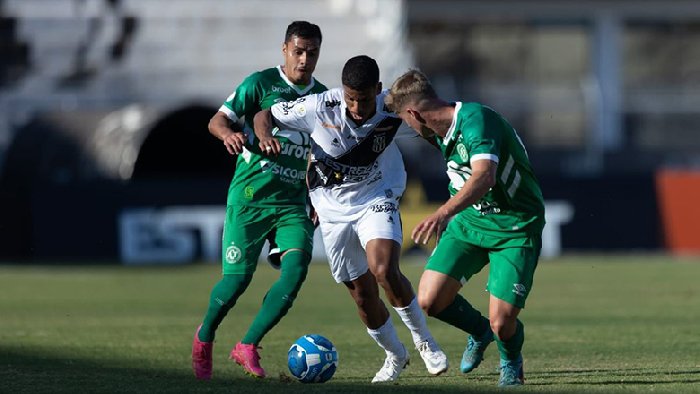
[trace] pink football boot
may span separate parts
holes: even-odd
[[[203,342],[198,339],[198,335],[201,325],[197,329],[194,336],[192,348],[192,365],[196,379],[207,380],[211,379],[213,363],[212,358],[213,342]]]
[[[243,367],[246,373],[254,377],[263,378],[267,375],[259,363],[260,357],[257,351],[258,347],[252,344],[243,344],[239,341],[232,350],[230,356],[235,362]]]

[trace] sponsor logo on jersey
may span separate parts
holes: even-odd
[[[447,170],[446,172],[450,181],[450,187],[456,190],[460,190],[471,176],[471,169],[467,165],[463,165],[456,162],[451,159],[447,164]]]
[[[467,163],[469,156],[466,149],[466,148],[463,144],[459,143],[456,147],[461,160]]]
[[[272,86],[271,88],[272,92],[279,93],[291,93],[291,87],[288,86],[284,87],[276,86]]]
[[[331,158],[324,158],[322,162],[328,167],[332,169],[333,171],[338,172],[344,175],[346,181],[351,182],[355,182],[359,181],[364,180],[369,176],[374,169],[378,167],[378,163],[375,162],[367,166],[352,166],[341,163],[335,161]]]
[[[325,101],[325,107],[328,108],[332,108],[340,105],[342,103],[338,100],[328,100],[330,101]]]
[[[379,153],[383,151],[386,147],[386,136],[385,134],[381,134],[379,135],[375,135],[373,141],[372,149],[375,153]]]
[[[226,250],[225,257],[225,261],[229,264],[234,264],[238,263],[241,259],[242,255],[241,249],[236,246],[232,243]]]
[[[323,184],[328,184],[328,177],[324,174],[322,169],[320,167],[316,166],[315,167],[315,172],[319,177],[322,180]]]
[[[501,212],[501,210],[496,202],[481,201],[477,203],[473,204],[474,209],[476,209],[483,216],[491,214],[496,214]]]
[[[368,186],[382,179],[382,175],[381,171],[377,171],[370,179],[366,181],[366,186]],[[356,180],[357,182],[367,179],[365,178],[364,178]]]
[[[281,107],[284,114],[288,115],[290,111],[296,107],[297,107],[297,104],[303,103],[305,100],[304,96],[295,100],[294,101],[281,103]],[[305,114],[305,110],[304,108],[304,112]]]
[[[519,296],[525,296],[527,291],[526,287],[522,284],[518,283],[514,283],[513,286],[512,292]]]
[[[381,204],[375,204],[370,206],[370,210],[371,210],[376,213],[387,213],[392,214],[396,212],[397,212],[398,208],[395,203],[389,202],[385,202]]]
[[[261,160],[260,165],[263,172],[271,172],[272,174],[279,175],[281,180],[285,182],[291,183],[295,183],[306,178],[306,170],[299,170],[279,165],[279,164],[270,162],[265,160]]]
[[[334,147],[338,147],[340,146],[340,142],[337,138],[333,138],[332,142],[331,143]]]
[[[244,198],[249,199],[253,199],[254,193],[255,188],[251,186],[248,186],[244,188]]]
[[[289,143],[282,143],[282,149],[280,154],[292,157],[299,158],[307,159],[308,155],[310,151],[310,148]]]

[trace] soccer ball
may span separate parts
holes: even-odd
[[[338,356],[335,346],[326,338],[317,334],[311,334],[300,337],[290,348],[288,352],[288,366],[291,374],[303,383],[322,383],[328,381],[334,374],[336,370],[338,362]]]

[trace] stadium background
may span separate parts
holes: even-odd
[[[550,1],[496,0],[489,1],[367,0],[291,1],[85,0],[0,0],[0,261],[27,262],[183,263],[218,260],[223,206],[234,163],[217,140],[209,135],[205,125],[224,99],[251,72],[280,63],[284,29],[291,20],[304,19],[321,25],[324,36],[321,57],[315,76],[329,86],[338,86],[341,66],[348,57],[363,53],[378,59],[385,85],[409,67],[420,67],[433,79],[440,94],[450,99],[481,101],[501,112],[515,125],[525,142],[544,191],[548,214],[543,253],[547,258],[569,253],[700,253],[700,173],[694,172],[700,165],[700,12],[696,1],[672,0],[647,1],[609,0]],[[410,181],[402,208],[405,230],[446,197],[446,178],[439,153],[420,145],[401,145]],[[415,247],[406,236],[405,252],[410,254]],[[324,253],[317,245],[317,259]]]

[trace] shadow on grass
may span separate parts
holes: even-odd
[[[497,374],[469,376],[468,381],[461,375],[433,378],[420,378],[413,376],[402,376],[398,384],[375,385],[356,381],[365,378],[355,377],[333,380],[324,384],[301,384],[284,375],[260,379],[254,379],[243,375],[237,370],[228,372],[209,381],[196,381],[188,366],[174,369],[138,365],[143,361],[122,359],[108,360],[98,357],[72,358],[66,355],[70,348],[58,355],[56,349],[25,348],[0,346],[0,392],[14,393],[139,393],[276,393],[404,393],[504,393],[496,387],[483,387],[484,383],[495,384]],[[584,393],[595,387],[609,386],[610,392],[618,392],[624,386],[676,385],[682,392],[700,382],[700,369],[664,370],[648,368],[623,368],[619,369],[565,369],[528,372],[525,391]]]
[[[55,354],[55,350],[45,351],[38,349],[23,349],[0,347],[0,391],[14,394],[23,393],[75,393],[80,392],[119,393],[170,392],[205,393],[230,392],[241,393],[365,393],[369,391],[379,393],[495,393],[500,392],[495,388],[469,387],[467,382],[463,385],[445,385],[445,382],[434,384],[423,382],[417,383],[409,378],[399,384],[381,385],[333,380],[324,384],[302,384],[283,375],[260,379],[255,379],[245,376],[216,377],[209,381],[197,381],[189,370],[171,370],[147,367],[123,366],[132,364],[137,365],[139,361],[74,358]]]
[[[527,374],[532,379],[537,379],[537,382],[529,382],[529,384],[546,386],[551,385],[614,385],[666,385],[670,384],[679,385],[700,383],[700,369],[670,370],[663,370],[655,368],[625,368],[611,369],[570,369],[534,372]],[[549,381],[544,382],[538,381],[541,379]]]

